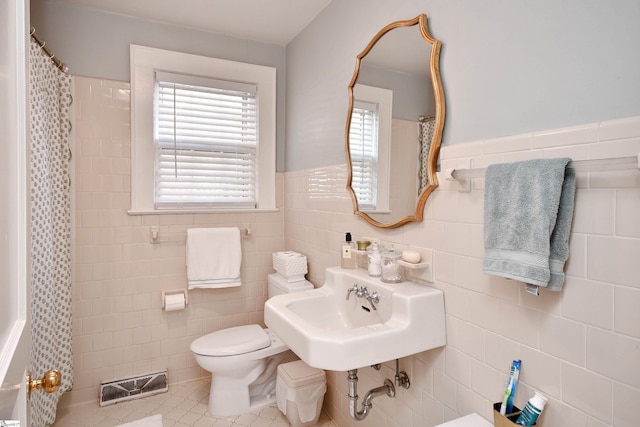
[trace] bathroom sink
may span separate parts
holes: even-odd
[[[327,269],[324,286],[312,290],[276,296],[266,302],[264,315],[266,325],[295,353],[310,366],[326,370],[347,371],[403,357],[445,345],[445,321],[443,292],[437,289],[410,282],[388,284],[370,276],[363,270],[349,270],[333,267]],[[355,284],[359,291],[348,292]],[[369,298],[362,290],[366,286]],[[376,292],[378,297],[376,302],[374,296]]]

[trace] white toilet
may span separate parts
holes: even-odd
[[[256,324],[252,324],[220,330],[201,337],[193,341],[190,347],[199,366],[212,373],[208,410],[212,415],[221,416],[239,415],[256,409],[274,404],[276,400],[276,390],[277,367],[287,356],[288,347],[272,332]],[[276,274],[269,274],[268,279],[268,298],[276,295],[313,289],[313,284],[305,280],[292,282]]]
[[[473,413],[466,416],[441,424],[435,427],[493,427],[493,425],[489,422],[476,413]]]

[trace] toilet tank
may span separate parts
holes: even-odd
[[[268,299],[276,295],[315,289],[312,283],[306,280],[299,281],[295,282],[288,282],[287,280],[276,273],[268,274]]]

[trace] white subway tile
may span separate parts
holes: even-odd
[[[467,312],[463,318],[481,327],[493,332],[498,332],[503,328],[502,324],[503,320],[501,312],[501,303],[499,299],[476,292],[470,291],[466,293],[467,299]]]
[[[591,144],[589,145],[590,159],[604,159],[618,157],[637,156],[640,151],[640,136],[636,135],[627,139],[623,139],[615,141],[608,141]]]
[[[162,342],[149,342],[141,345],[142,350],[142,358],[144,359],[157,360],[161,356]]]
[[[105,331],[115,331],[120,330],[124,326],[122,313],[110,313],[112,314],[107,314],[103,316],[104,328]]]
[[[73,347],[74,355],[77,355],[94,351],[93,344],[94,335],[79,335],[73,337]]]
[[[540,150],[535,150],[531,152],[531,158],[543,158],[547,159],[552,158],[562,158],[567,157],[574,161],[586,160],[589,159],[589,154],[590,150],[588,145],[580,145],[576,146],[569,146],[548,148]]]
[[[580,190],[576,192],[572,231],[575,233],[614,235],[616,213],[616,192],[613,190]]]
[[[460,158],[476,157],[484,154],[484,147],[485,143],[481,141],[476,141],[462,144],[446,145],[441,148],[440,154],[441,160],[444,160]]]
[[[627,138],[640,137],[640,117],[636,116],[627,118],[620,119],[601,122],[600,125],[599,137],[600,141],[614,140]]]
[[[86,353],[82,355],[82,361],[83,369],[86,371],[103,367],[103,361],[104,353],[101,351]]]
[[[434,255],[434,269],[435,277],[437,281],[442,281],[451,284],[455,284],[455,275],[456,257],[451,254],[439,251],[436,251]]]
[[[444,422],[444,405],[438,400],[433,397],[433,396],[423,392],[421,404],[422,415],[426,423],[423,425],[435,425],[440,424]]]
[[[640,338],[640,289],[624,287],[625,286],[614,286],[614,331],[623,334],[636,338]]]
[[[486,399],[491,401],[495,400],[499,400],[499,396],[501,396],[505,389],[504,378],[503,372],[499,371],[494,368],[487,365],[476,360],[472,360],[471,365],[471,389],[478,394]]]
[[[606,423],[610,424],[612,420],[613,383],[612,380],[584,369],[568,363],[562,363],[562,395],[563,401],[592,416]]]
[[[123,313],[123,328],[135,328],[142,327],[142,312],[138,311],[132,311],[127,313]]]
[[[124,350],[121,348],[114,348],[110,349],[104,350],[103,355],[104,356],[103,363],[105,367],[110,366],[117,366],[122,364],[123,360],[123,354]]]
[[[560,401],[549,397],[549,400],[545,407],[543,412],[538,419],[540,426],[549,425],[567,427],[585,427],[590,426],[587,420],[587,415],[573,407],[569,405],[564,404]],[[598,427],[604,427],[603,423]],[[596,427],[595,425],[590,427]]]
[[[482,224],[484,223],[484,213],[483,209],[484,205],[484,192],[478,191],[473,191],[470,193],[459,193],[456,216],[452,217],[451,218],[463,223]]]
[[[569,243],[569,247],[570,251],[568,260],[566,261],[564,270],[566,275],[585,278],[587,273],[586,269],[587,247],[587,236],[573,232],[570,236]]]
[[[616,191],[616,206],[615,210],[616,230],[616,235],[620,236],[640,238],[640,220],[638,220],[640,213],[640,188],[635,188],[633,189],[622,189]]]
[[[457,405],[457,384],[454,380],[437,369],[434,373],[434,394],[437,398],[437,400],[449,408],[455,409]]]
[[[539,344],[540,313],[536,311],[508,302],[500,302],[500,330],[504,336],[517,342],[534,348],[538,348]]]
[[[458,339],[455,347],[464,353],[480,361],[484,361],[485,348],[484,337],[484,330],[470,323],[462,321],[458,321],[457,336]]]
[[[633,427],[638,425],[638,402],[640,402],[640,389],[631,387],[618,383],[614,383],[613,388],[613,425],[617,427]]]
[[[484,141],[484,154],[491,154],[504,153],[518,151],[518,152],[523,151],[531,150],[532,146],[532,134],[523,134],[521,135],[517,135],[505,137]]]
[[[640,280],[638,280],[638,267],[637,263],[640,258],[640,239],[619,238],[600,236],[588,236],[588,278],[595,280],[637,287],[640,287]]]
[[[607,329],[613,328],[613,288],[611,285],[568,276],[561,292],[563,293],[562,302],[562,316],[577,321]]]
[[[562,397],[561,372],[561,360],[526,346],[520,346],[520,352],[519,357],[522,361],[521,365],[520,380],[536,390],[540,391],[546,396],[558,398]]]
[[[503,373],[505,378],[507,377],[513,360],[518,359],[519,347],[515,341],[508,339],[499,334],[487,332],[485,334],[485,362],[498,371]]]
[[[589,124],[534,133],[532,144],[534,148],[541,148],[556,147],[594,142],[598,141],[598,123]]]
[[[445,347],[445,372],[448,377],[450,377],[457,382],[469,388],[471,384],[471,375],[470,371],[471,365],[471,358],[463,353],[450,346]]]
[[[640,369],[638,369],[638,361],[640,361],[640,339],[629,337],[592,327],[587,327],[587,368],[601,374],[640,389]]]
[[[113,346],[118,347],[127,348],[133,344],[132,338],[133,334],[131,329],[126,329],[122,328],[113,332]]]
[[[461,386],[458,386],[458,391],[457,412],[460,414],[479,413],[483,413],[483,411],[488,405],[486,400],[476,393],[469,388]]]
[[[586,358],[585,350],[586,346],[586,332],[584,324],[569,320],[556,316],[541,316],[540,325],[540,350],[553,356],[559,359],[565,360],[580,366],[585,366]]]
[[[105,332],[103,333],[93,334],[93,351],[100,351],[114,347],[113,346],[113,332]]]
[[[469,247],[467,243],[468,242],[471,226],[470,224],[464,224],[448,222],[444,222],[444,237],[441,248],[443,251],[461,255],[469,255]]]

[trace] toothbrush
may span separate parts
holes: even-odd
[[[507,405],[509,397],[510,396],[513,383],[513,377],[511,377],[508,385],[505,391],[503,400],[501,406],[500,410],[500,414],[504,416],[506,415]]]

